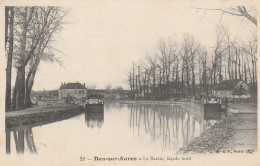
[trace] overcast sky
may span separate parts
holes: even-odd
[[[56,64],[50,64],[45,62],[41,62],[38,73],[36,75],[33,90],[47,90],[59,88],[61,82],[74,82],[78,81],[90,85],[96,85],[97,88],[105,88],[106,84],[110,84],[114,87],[119,85],[128,88],[127,79],[127,70],[131,67],[132,60],[139,61],[146,55],[146,52],[155,52],[158,40],[163,37],[171,37],[175,39],[180,43],[184,33],[192,34],[200,43],[208,48],[214,47],[215,33],[216,26],[221,23],[227,27],[233,36],[238,35],[240,38],[245,39],[249,31],[255,28],[253,24],[247,20],[242,18],[228,15],[224,15],[220,23],[220,12],[208,11],[206,12],[192,8],[191,6],[213,8],[222,7],[224,6],[211,5],[215,3],[204,4],[194,3],[185,3],[174,1],[141,1],[143,2],[134,1],[130,2],[126,1],[101,1],[80,1],[82,3],[66,4],[70,11],[67,18],[70,22],[57,37],[55,47],[65,53],[64,55],[56,51],[56,55],[63,61],[63,68]],[[222,3],[222,5],[231,5]]]

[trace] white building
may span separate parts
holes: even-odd
[[[62,83],[60,88],[59,91],[59,99],[63,99],[72,97],[73,98],[86,98],[87,96],[87,88],[85,86],[85,82],[82,86],[82,84],[77,82],[78,83]]]
[[[249,98],[250,96],[248,92],[249,92],[249,87],[243,80],[239,79],[236,79],[232,80],[228,80],[220,82],[218,85],[216,85],[212,91],[212,94],[217,97],[224,98]]]

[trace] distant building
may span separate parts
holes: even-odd
[[[59,99],[70,98],[68,97],[77,98],[86,98],[87,96],[87,88],[85,86],[85,82],[82,86],[82,84],[77,82],[78,83],[65,83],[65,82],[61,84],[59,91]]]
[[[212,94],[217,97],[224,98],[248,98],[250,97],[249,92],[249,88],[248,84],[246,84],[243,80],[239,79],[236,79],[232,80],[226,80],[221,82],[214,87],[212,91]]]

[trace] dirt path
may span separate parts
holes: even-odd
[[[256,151],[257,149],[257,114],[248,114],[242,113],[244,114],[237,114],[233,115],[236,117],[236,123],[237,124],[233,125],[234,132],[232,136],[227,142],[223,148],[220,149],[223,150],[237,150],[244,151],[251,150]]]
[[[21,116],[29,115],[43,113],[59,111],[64,111],[74,109],[80,108],[83,106],[73,104],[63,103],[46,103],[40,102],[39,101],[38,106],[36,106],[22,110],[8,112],[5,114],[6,118],[16,117]]]
[[[226,145],[223,149],[240,150],[244,150],[242,151],[248,150],[252,150],[256,151],[257,149],[257,105],[255,104],[247,104],[239,103],[241,104],[236,104],[232,105],[228,111],[228,112],[233,114],[236,118],[236,125],[233,126],[234,130],[235,131],[233,135],[228,141]]]

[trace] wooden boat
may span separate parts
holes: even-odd
[[[102,112],[104,109],[104,103],[103,99],[99,98],[89,98],[91,99],[87,99],[83,104],[84,107],[86,111],[95,112]]]

